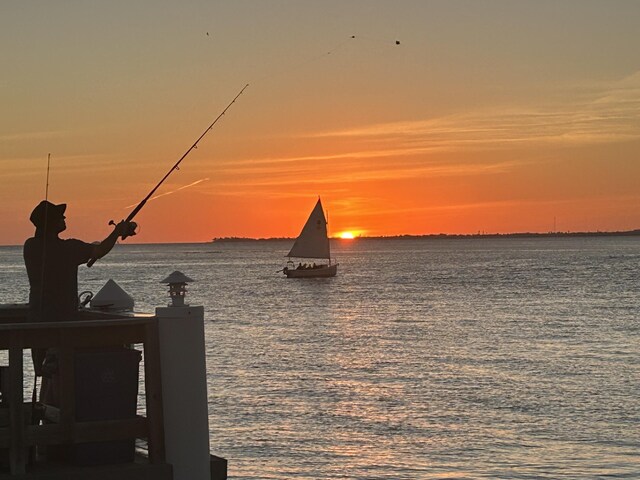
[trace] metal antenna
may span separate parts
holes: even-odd
[[[45,264],[47,256],[47,252],[48,208],[45,204],[44,219],[44,229],[42,241],[42,254],[41,261],[40,284],[39,314],[41,322],[44,314],[44,300],[45,278]],[[38,397],[38,375],[34,373],[34,385],[32,393],[32,401],[31,418],[32,424],[36,424],[36,405]],[[48,152],[47,163],[47,168],[45,190],[45,201],[48,201],[49,176],[50,172],[50,162],[51,154]],[[44,358],[40,359],[40,355],[36,355],[34,358],[34,368],[40,367],[35,364],[36,359],[44,360]]]

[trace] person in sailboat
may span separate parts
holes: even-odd
[[[101,242],[93,244],[76,239],[61,239],[58,235],[66,229],[65,214],[66,204],[53,204],[45,199],[35,207],[30,216],[30,220],[35,227],[35,235],[24,242],[23,255],[30,286],[29,303],[27,317],[29,322],[52,322],[77,320],[79,316],[78,289],[77,280],[78,266],[103,257],[111,251],[118,238],[135,234],[135,227],[132,223],[123,221],[117,224],[112,232]],[[43,377],[43,365],[47,351],[43,349],[31,350],[35,374]]]
[[[330,243],[327,231],[327,222],[319,197],[316,204],[286,257],[292,258],[315,259],[326,259],[329,264],[318,264],[312,261],[305,261],[304,265],[300,262],[297,268],[286,268],[282,270],[288,278],[298,278],[331,277],[336,275],[338,264],[331,262]]]

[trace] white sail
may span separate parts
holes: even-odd
[[[320,199],[318,199],[317,203],[301,232],[287,256],[289,257],[312,258],[323,258],[330,259],[330,254],[329,239],[327,233],[327,222],[325,217]]]

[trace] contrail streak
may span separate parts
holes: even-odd
[[[207,181],[211,179],[207,177],[196,181],[192,183],[178,188],[172,191],[166,192],[155,196],[149,199],[150,200],[154,200],[158,198],[172,194],[185,189],[196,185],[205,181]],[[134,204],[124,207],[124,209],[126,209],[130,208],[138,204]]]

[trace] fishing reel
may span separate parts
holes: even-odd
[[[132,236],[136,235],[137,224],[135,222],[129,221],[131,222],[127,222],[127,231],[119,237],[123,240],[130,236]],[[109,225],[113,225],[115,226],[117,225],[112,219],[109,223]]]
[[[80,306],[84,308],[88,304],[89,304],[92,299],[94,295],[91,291],[87,290],[82,292],[78,295],[78,302]]]

